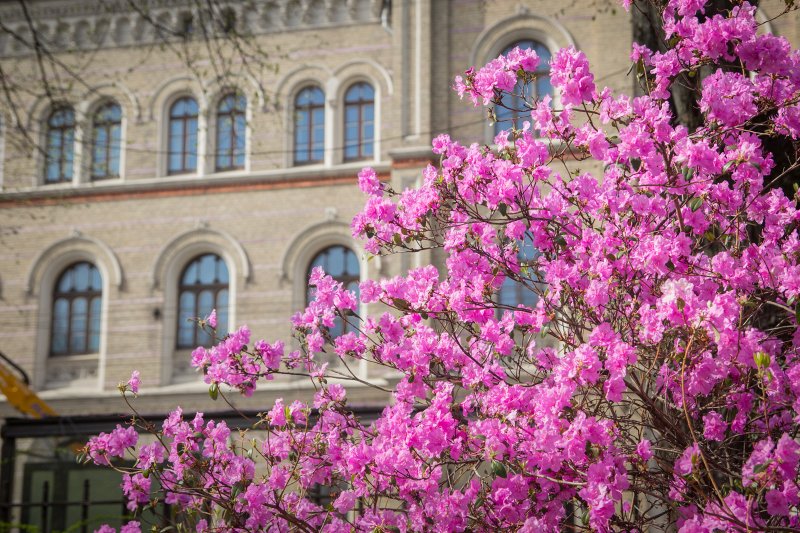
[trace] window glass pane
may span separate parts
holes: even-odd
[[[228,95],[221,100],[219,105],[218,112],[221,113],[229,113],[233,106],[233,95]]]
[[[217,257],[217,280],[221,283],[227,284],[229,280],[228,268],[225,262],[221,257]]]
[[[199,277],[200,283],[205,285],[214,283],[216,276],[216,256],[209,254],[201,257],[199,261]]]
[[[329,249],[328,258],[328,273],[335,278],[344,274],[345,266],[345,248],[337,246]]]
[[[60,149],[62,141],[61,133],[60,129],[55,131],[50,131],[48,135],[48,145],[51,150],[55,149],[56,153],[60,153]]]
[[[359,111],[358,106],[347,106],[345,110],[345,119],[347,123],[358,123]]]
[[[351,276],[359,276],[360,269],[358,259],[355,253],[348,249],[346,256],[346,273]]]
[[[63,161],[62,170],[62,176],[66,178],[71,178],[73,173],[73,169],[72,165],[73,161],[74,139],[73,130],[69,130],[65,131],[64,138],[64,145],[62,148]]]
[[[230,115],[221,115],[218,119],[218,142],[220,143],[227,142],[229,146],[230,144],[232,132],[232,121]]]
[[[90,289],[96,291],[102,291],[102,281],[98,269],[92,265],[91,270],[91,274]]]
[[[227,333],[228,329],[228,290],[222,290],[218,292],[216,304],[218,322],[217,331],[223,333]]]
[[[104,152],[109,142],[108,135],[108,131],[106,127],[99,127],[95,129],[95,143],[97,148],[102,148]]]
[[[193,347],[195,324],[190,320],[196,316],[195,309],[195,297],[192,292],[186,291],[181,294],[180,298],[178,320],[178,336],[177,343],[179,347]]]
[[[553,90],[549,75],[548,77],[544,75],[537,78],[536,85],[537,97],[541,98],[542,96],[547,95],[553,95]]]
[[[187,268],[183,276],[182,281],[182,285],[191,285],[197,283],[198,281],[197,277],[198,273],[198,261],[193,261]]]
[[[179,153],[170,153],[168,169],[171,173],[173,171],[177,171],[181,169],[181,158]]]
[[[60,279],[58,286],[58,292],[67,292],[73,289],[73,269],[70,269],[63,273]]]
[[[89,273],[90,267],[88,263],[79,263],[73,267],[74,269],[74,276],[75,290],[83,292],[87,291],[89,284]]]
[[[88,350],[91,354],[99,351],[100,326],[101,312],[101,297],[96,297],[91,300],[90,319],[89,329]]]
[[[362,113],[365,121],[373,121],[374,119],[374,106],[372,105],[365,105],[362,109]]]
[[[46,177],[46,181],[51,182],[58,181],[59,170],[59,166],[56,162],[50,161],[47,166]]]
[[[296,131],[296,141],[298,145],[304,145],[308,143],[309,139],[309,132],[308,128],[304,126],[300,126]]]
[[[172,107],[170,115],[173,117],[178,117],[186,115],[186,105],[187,99],[180,99],[174,103]]]
[[[515,307],[517,305],[516,282],[510,278],[506,278],[501,287],[499,294],[499,303],[503,305]]]
[[[188,132],[185,150],[186,150],[186,163],[185,170],[195,170],[196,166],[197,146],[197,141],[196,120],[191,118],[187,126]]]
[[[192,118],[187,120],[186,126],[187,134],[187,151],[194,153],[196,152],[197,138],[197,119]]]
[[[108,171],[110,176],[119,176],[120,159],[119,158],[119,149],[120,148],[116,147],[112,149],[108,166]]]
[[[70,352],[75,353],[81,353],[86,351],[86,332],[87,324],[88,304],[86,298],[80,297],[74,299],[72,302],[70,331]]]
[[[353,159],[358,158],[359,154],[358,153],[358,147],[356,143],[350,142],[345,148],[344,155],[345,159]]]
[[[195,294],[191,291],[182,291],[179,302],[180,307],[179,308],[180,321],[184,323],[187,319],[196,317],[195,304]]]
[[[67,352],[67,345],[69,322],[69,303],[67,299],[61,298],[55,301],[53,308],[53,326],[51,346],[51,352],[54,354],[62,354]]]
[[[198,302],[198,310],[197,308],[198,317],[202,318],[208,316],[214,308],[214,293],[209,290],[204,290],[199,293]]]
[[[234,116],[234,123],[235,133],[237,137],[244,137],[246,129],[246,118],[244,114],[238,114]]]

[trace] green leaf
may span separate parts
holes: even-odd
[[[762,351],[758,351],[753,354],[753,358],[755,363],[758,368],[762,369],[768,367],[770,363],[770,356],[766,353]]]
[[[216,401],[218,397],[219,392],[219,388],[218,384],[212,384],[209,388],[209,395],[212,400]]]
[[[403,311],[407,311],[411,308],[410,304],[407,300],[399,298],[393,298],[392,301],[393,305],[399,309]]]
[[[499,477],[505,478],[507,475],[507,471],[505,465],[501,462],[496,460],[492,460],[491,467],[494,474]]]
[[[698,210],[702,205],[703,203],[703,199],[699,197],[696,197],[689,201],[689,206],[693,212]]]
[[[766,462],[758,464],[753,467],[753,473],[756,474],[760,473],[766,470],[770,463],[769,461]]]
[[[729,161],[723,166],[722,171],[723,175],[724,174],[729,172],[731,168],[735,163],[735,161]]]

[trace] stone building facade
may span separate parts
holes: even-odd
[[[350,237],[349,220],[364,204],[355,174],[368,164],[396,189],[412,186],[433,157],[428,146],[435,135],[444,132],[463,140],[491,143],[495,128],[450,89],[454,75],[497,56],[511,45],[538,46],[552,54],[558,47],[573,46],[587,53],[599,85],[632,93],[634,81],[630,75],[631,17],[614,2],[545,0],[275,0],[225,4],[227,22],[262,51],[271,67],[256,77],[232,48],[220,77],[202,39],[192,39],[194,3],[184,0],[152,1],[147,12],[133,11],[125,1],[37,0],[26,3],[40,37],[60,52],[56,57],[71,65],[81,64],[80,81],[65,79],[55,100],[32,90],[15,109],[0,109],[0,347],[31,376],[34,389],[61,415],[107,415],[125,411],[116,386],[138,368],[144,385],[136,407],[144,413],[162,413],[179,404],[187,411],[219,411],[201,378],[188,367],[189,346],[180,339],[186,319],[189,270],[217,260],[216,274],[193,293],[199,303],[201,289],[211,293],[216,307],[226,307],[229,326],[248,324],[255,338],[290,340],[289,316],[304,307],[308,267],[316,261],[356,262],[339,270],[361,279],[396,275],[413,266],[438,260],[435,254],[367,261],[359,242]],[[17,3],[0,3],[0,20],[23,39],[4,33],[0,41],[0,64],[6,72],[35,79],[36,55],[21,41],[30,37],[27,20]],[[308,381],[283,376],[261,387],[251,399],[231,398],[239,409],[267,409],[275,398],[310,397]],[[348,393],[355,404],[381,406],[389,397],[370,388],[355,386]],[[797,40],[797,17],[765,23],[765,29]],[[381,382],[391,378],[365,364],[357,370],[363,379]],[[765,22],[782,7],[781,1],[767,0],[760,5]],[[22,141],[12,124],[24,124],[36,147]],[[0,400],[0,417],[16,416],[8,403]],[[224,51],[232,46],[222,38],[214,44]],[[15,499],[22,498],[22,485],[15,485]],[[165,39],[159,27],[175,30]]]

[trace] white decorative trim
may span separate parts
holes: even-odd
[[[108,178],[108,181],[123,182],[126,174],[127,147],[127,128],[130,114],[125,105],[121,104],[119,99],[111,95],[94,92],[86,94],[86,99],[79,104],[79,116],[83,117],[79,129],[86,134],[81,136],[83,142],[80,150],[81,160],[79,164],[80,173],[72,183],[79,185],[92,182],[93,148],[93,125],[94,115],[101,106],[107,103],[113,103],[119,106],[122,112],[120,125],[119,168],[119,176],[115,178]]]
[[[109,298],[112,286],[120,289],[123,278],[120,265],[112,250],[100,240],[84,236],[76,231],[74,235],[53,244],[35,257],[26,280],[26,289],[29,296],[37,296],[39,308],[36,331],[47,332],[36,336],[36,347],[33,372],[34,388],[39,390],[47,388],[79,387],[102,391],[106,370],[106,364]],[[81,261],[90,262],[98,268],[102,281],[101,328],[98,354],[50,357],[50,335],[52,315],[52,300],[53,290],[59,276],[69,265]]]
[[[99,11],[95,3],[73,0],[60,2],[30,3],[28,10],[32,19],[36,21],[40,39],[54,51],[94,50],[119,46],[140,45],[170,41],[179,42],[182,37],[158,35],[157,30],[124,0],[108,0]],[[256,34],[282,32],[298,29],[334,27],[368,23],[381,24],[380,14],[383,1],[379,0],[273,0],[244,10],[240,2],[227,1],[217,7],[234,9],[240,32]],[[181,17],[172,17],[180,11],[193,10],[194,2],[187,0],[160,0],[150,6],[149,16],[165,27],[175,27],[181,23]],[[18,34],[29,40],[29,29],[22,11],[17,4],[0,6],[0,18]],[[20,44],[13,38],[0,43],[0,57],[31,55],[34,47]]]
[[[553,52],[559,48],[573,46],[577,48],[577,44],[574,38],[562,24],[555,19],[530,13],[520,13],[500,20],[480,33],[475,42],[469,56],[469,66],[479,66],[497,56],[504,47],[514,41],[526,38],[531,38],[541,42]]]
[[[344,99],[346,91],[356,82],[366,82],[374,89],[374,119],[373,156],[372,160],[363,160],[363,164],[371,164],[380,160],[381,154],[382,119],[382,108],[383,94],[391,89],[391,85],[386,86],[383,82],[381,69],[373,69],[373,65],[365,61],[352,61],[336,70],[336,76],[330,79],[326,88],[326,93],[329,97],[329,102],[338,112],[332,114],[331,140],[333,160],[333,164],[339,164],[344,162]]]
[[[383,83],[381,84],[376,83],[376,85],[382,86],[387,96],[393,96],[394,92],[394,83],[391,75],[382,65],[371,59],[355,59],[344,63],[338,67],[333,71],[333,75],[338,79],[342,79],[349,75],[348,72],[352,69],[356,70],[360,72],[364,72],[363,66],[366,66],[368,70],[371,70],[379,75]]]
[[[165,385],[179,381],[194,380],[195,373],[189,372],[188,365],[177,364],[177,357],[189,357],[191,350],[176,350],[177,309],[179,276],[188,263],[199,255],[213,253],[219,256],[225,261],[229,274],[228,325],[236,324],[236,304],[238,291],[250,280],[250,263],[244,248],[227,232],[205,228],[201,223],[200,227],[183,233],[174,238],[160,251],[153,268],[153,290],[163,290],[162,337],[161,370],[160,385]]]
[[[294,237],[284,253],[280,263],[281,268],[280,279],[284,282],[291,284],[292,298],[292,311],[301,311],[306,305],[307,284],[306,273],[311,262],[318,253],[331,246],[341,245],[353,251],[359,259],[359,272],[361,281],[368,279],[368,263],[364,249],[360,244],[352,238],[349,226],[342,222],[328,220],[307,227]],[[361,360],[358,369],[361,378],[367,378],[367,360]],[[359,303],[359,315],[365,316],[366,306]],[[373,261],[371,265],[380,270],[380,261]]]
[[[542,43],[553,55],[560,48],[572,46],[577,48],[576,41],[566,28],[555,19],[530,13],[527,9],[523,9],[517,14],[503,19],[483,30],[476,40],[470,53],[470,59],[469,66],[479,67],[500,55],[505,47],[519,40],[529,39]],[[486,121],[484,127],[484,141],[488,144],[493,143],[495,135],[494,125]],[[560,107],[560,94],[555,90],[552,98],[553,106]]]
[[[85,92],[80,99],[80,103],[78,107],[84,110],[84,114],[89,114],[85,111],[89,108],[97,106],[99,101],[105,100],[111,98],[115,99],[122,106],[123,110],[127,109],[130,111],[124,114],[137,123],[142,123],[142,112],[140,103],[138,97],[126,86],[119,81],[95,86]],[[128,106],[121,104],[120,100],[127,100]]]
[[[40,285],[44,270],[51,268],[51,264],[60,256],[68,254],[74,251],[79,251],[83,253],[83,257],[97,258],[106,268],[106,272],[101,272],[104,276],[104,280],[109,279],[111,286],[121,289],[123,282],[122,268],[113,250],[101,240],[78,233],[54,243],[37,254],[26,277],[25,290],[28,295],[35,295],[36,289]]]
[[[301,165],[302,168],[329,167],[333,164],[333,139],[332,130],[334,119],[334,108],[327,92],[327,87],[332,75],[331,70],[326,67],[315,65],[302,65],[289,73],[280,80],[276,86],[277,102],[284,101],[286,105],[284,113],[285,148],[284,166],[289,167],[295,167],[294,154],[295,147],[294,110],[295,100],[299,92],[308,87],[316,86],[322,90],[324,98],[324,117],[325,121],[323,159],[323,163]]]
[[[169,264],[179,255],[183,255],[182,249],[199,245],[211,251],[219,250],[218,255],[234,260],[237,272],[246,283],[251,279],[251,268],[249,258],[243,246],[234,237],[224,230],[211,229],[201,224],[200,227],[184,232],[170,240],[160,251],[153,266],[151,276],[151,289],[161,289],[165,287]],[[203,252],[197,252],[197,256]]]

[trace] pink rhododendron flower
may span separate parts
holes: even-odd
[[[138,394],[141,381],[140,380],[140,372],[135,370],[134,370],[131,375],[130,379],[128,380],[127,384],[129,388],[134,394]]]

